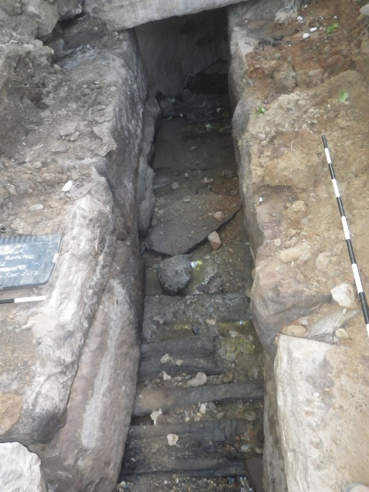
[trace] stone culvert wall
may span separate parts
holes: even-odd
[[[57,233],[62,236],[61,251],[53,277],[45,287],[12,292],[14,296],[45,295],[45,302],[3,306],[1,312],[0,452],[12,466],[1,467],[1,490],[46,490],[75,491],[113,490],[116,484],[134,400],[139,353],[138,331],[142,314],[142,272],[137,233],[136,180],[143,139],[143,115],[146,96],[146,81],[139,59],[134,33],[111,34],[98,20],[92,22],[87,18],[77,21],[81,43],[55,63],[55,53],[34,37],[38,33],[49,32],[71,2],[42,3],[45,9],[31,15],[28,6],[21,13],[1,18],[1,113],[7,123],[1,127],[0,184],[1,229],[4,235],[41,235]],[[1,295],[9,298],[9,291]]]

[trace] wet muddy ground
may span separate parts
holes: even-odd
[[[134,492],[147,491],[221,491],[232,490],[261,492],[261,467],[263,444],[263,353],[251,321],[248,295],[251,288],[253,263],[243,222],[236,165],[231,134],[230,110],[222,97],[209,96],[210,100],[201,95],[204,110],[192,111],[187,116],[179,111],[186,111],[186,105],[178,106],[178,99],[161,101],[164,116],[155,141],[154,171],[155,209],[149,236],[143,241],[143,257],[146,268],[146,290],[142,353],[136,401],[118,489]],[[174,296],[168,295],[159,281],[157,269],[162,260],[179,254],[189,254],[191,263],[191,280],[186,288]],[[216,229],[223,245],[215,251],[206,237]]]

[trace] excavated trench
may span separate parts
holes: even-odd
[[[264,482],[268,490],[351,490],[351,483],[368,482],[366,404],[368,346],[353,288],[351,262],[346,261],[340,223],[320,135],[327,134],[347,210],[364,284],[367,283],[367,142],[368,10],[354,1],[246,2],[228,8],[229,42],[224,9],[127,28],[125,11],[119,22],[113,19],[118,2],[62,19],[49,34],[60,14],[61,2],[34,2],[1,18],[1,60],[4,66],[0,109],[5,124],[1,134],[3,236],[44,235],[56,232],[64,237],[54,278],[31,294],[42,293],[43,302],[14,306],[2,296],[2,448],[6,480],[14,463],[27,491],[37,471],[41,490],[262,491],[262,454],[264,449]],[[252,284],[253,261],[243,225],[245,217],[256,262]],[[146,270],[144,323],[142,265]],[[236,144],[238,168],[233,153],[232,131]],[[264,353],[254,330],[256,326],[266,352]],[[252,320],[248,297],[252,288]]]
[[[153,181],[155,204],[149,229],[142,234],[141,250],[146,272],[145,301],[141,356],[136,399],[117,490],[142,491],[213,491],[217,490],[262,491],[263,410],[263,352],[250,318],[248,294],[251,288],[253,263],[244,226],[236,164],[233,147],[231,122],[232,110],[228,95],[226,11],[221,10],[152,23],[137,29],[138,40],[149,82],[149,93],[155,94],[160,110],[160,122],[155,136],[151,164],[155,173]]]

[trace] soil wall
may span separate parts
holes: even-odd
[[[342,229],[342,225],[320,135],[327,135],[343,197],[363,279],[366,285],[369,272],[366,236],[368,217],[368,199],[366,195],[368,142],[366,119],[367,108],[368,18],[361,14],[358,2],[316,2],[299,9],[279,10],[268,21],[256,16],[246,3],[228,8],[232,64],[231,74],[233,93],[238,101],[233,120],[234,134],[248,231],[255,260],[254,283],[251,295],[254,321],[266,354],[266,368],[264,478],[266,491],[342,490],[352,482],[368,483],[367,451],[359,456],[356,449],[367,449],[369,440],[363,426],[363,395],[369,396],[365,375],[368,357],[368,342]]]

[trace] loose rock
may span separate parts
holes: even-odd
[[[340,306],[348,308],[355,308],[356,306],[355,297],[353,289],[351,285],[346,283],[338,285],[331,290],[332,297]]]
[[[38,211],[42,210],[44,208],[42,204],[35,204],[31,206],[30,206],[28,210],[31,212]]]
[[[158,277],[164,289],[171,294],[174,295],[186,288],[191,279],[191,267],[190,260],[188,255],[178,255],[163,261],[158,266]]]
[[[29,452],[27,448],[17,442],[9,442],[0,444],[1,473],[0,482],[1,491],[16,491],[43,492],[46,490],[43,474],[41,468],[41,463],[39,458],[36,453]]]
[[[73,185],[73,181],[69,180],[71,181],[69,181],[63,186],[62,191],[66,192],[71,190],[69,189],[71,189]]]
[[[178,435],[174,434],[168,434],[167,437],[168,444],[169,446],[173,446],[177,444],[178,440]]]
[[[215,231],[214,231],[208,236],[208,240],[213,250],[215,250],[219,249],[222,245],[222,243],[218,233]]]
[[[193,387],[197,387],[205,385],[207,381],[207,377],[205,373],[201,372],[198,372],[194,378],[188,381],[188,386]]]
[[[172,357],[168,354],[165,354],[160,360],[160,361],[162,364],[166,364],[172,361]]]
[[[163,377],[163,381],[169,381],[173,378],[164,371],[162,375]]]
[[[207,407],[205,403],[203,403],[200,405],[199,412],[203,415],[205,415],[207,410]]]
[[[336,337],[342,340],[346,340],[350,338],[350,337],[346,331],[346,330],[342,328],[338,328],[335,333]]]
[[[154,425],[157,425],[157,421],[160,416],[161,414],[162,416],[162,410],[160,409],[156,411],[155,411],[150,414],[150,417],[153,421]]]
[[[282,329],[282,333],[286,335],[298,337],[304,337],[306,333],[306,329],[304,326],[300,325],[290,325],[288,326],[287,326]]]
[[[219,211],[214,213],[214,217],[217,221],[221,222],[223,221],[225,217],[223,212],[221,211]]]

